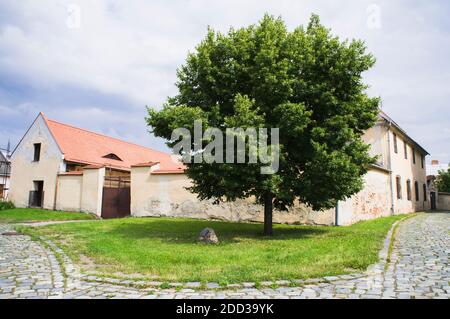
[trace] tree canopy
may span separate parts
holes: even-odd
[[[375,124],[378,112],[379,99],[369,97],[366,93],[367,85],[363,82],[362,73],[374,66],[375,58],[367,52],[364,42],[358,40],[342,41],[321,24],[317,15],[312,15],[307,27],[300,26],[290,32],[281,18],[265,15],[258,24],[243,28],[231,29],[225,34],[209,29],[205,38],[187,58],[186,63],[179,68],[177,86],[179,93],[169,99],[160,111],[149,108],[147,121],[155,135],[167,139],[171,148],[177,143],[171,139],[171,131],[182,126],[192,132],[194,119],[202,119],[203,128],[214,127],[225,129],[231,127],[279,128],[280,151],[279,158],[279,169],[275,174],[265,175],[260,173],[261,164],[201,163],[187,163],[187,174],[193,183],[190,189],[201,199],[230,200],[252,196],[266,207],[266,233],[271,234],[272,206],[284,211],[299,200],[317,210],[333,208],[337,203],[363,189],[363,176],[375,159],[368,154],[368,147],[361,138],[364,132]]]
[[[450,193],[450,164],[447,170],[440,170],[436,180],[436,185],[439,192],[445,192]]]

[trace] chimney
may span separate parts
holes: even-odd
[[[439,165],[439,161],[437,160],[432,160],[431,163],[431,165]]]

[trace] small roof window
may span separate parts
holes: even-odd
[[[111,159],[113,160],[122,161],[122,159],[120,159],[117,155],[113,153],[110,153],[102,157],[105,158]]]

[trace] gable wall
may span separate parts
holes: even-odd
[[[377,157],[377,165],[382,167],[388,169],[389,163],[389,150],[387,138],[387,132],[385,126],[379,123],[373,127],[366,131],[362,138],[365,143],[370,145],[369,154]]]
[[[11,159],[11,187],[9,197],[17,207],[27,207],[29,202],[29,192],[33,190],[33,181],[44,181],[44,208],[53,210],[55,201],[55,192],[57,176],[58,172],[63,171],[64,167],[63,155],[51,134],[42,116],[39,116],[24,137],[14,152]],[[34,143],[41,143],[41,154],[39,162],[33,162],[34,148]]]

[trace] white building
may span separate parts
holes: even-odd
[[[437,160],[433,160],[432,159],[431,164],[427,164],[427,169],[426,169],[428,177],[429,176],[435,176],[439,175],[439,171],[443,170],[445,171],[448,169],[449,165],[450,164],[443,164],[441,163]]]
[[[7,153],[2,151],[0,151],[0,201],[6,200],[8,199],[8,195],[10,184],[10,166],[9,157]]]

